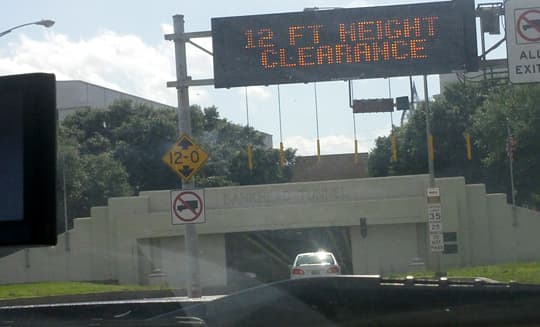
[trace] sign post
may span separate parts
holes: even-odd
[[[429,187],[427,191],[428,226],[429,244],[430,251],[437,255],[436,269],[436,273],[440,275],[441,273],[441,258],[440,256],[444,249],[443,224],[441,212],[440,189],[436,187]]]
[[[174,34],[164,36],[168,40],[173,40],[175,45],[176,70],[177,80],[166,85],[176,87],[178,100],[178,133],[180,137],[173,147],[163,156],[163,161],[183,179],[182,190],[191,190],[195,187],[191,178],[202,165],[208,156],[190,137],[192,132],[191,127],[191,116],[188,91],[189,85],[205,85],[212,84],[211,80],[192,81],[187,74],[186,42],[192,37],[203,37],[209,34],[205,32],[189,34],[184,32],[184,15],[173,15]],[[187,295],[191,298],[197,298],[202,296],[200,277],[198,235],[194,223],[188,223],[184,225],[185,230],[184,237],[185,243],[187,283]],[[184,197],[180,197],[179,202],[185,201],[184,209],[177,209],[181,218],[185,213],[189,218],[189,211],[193,217],[199,211],[195,208],[194,200],[184,200]],[[199,208],[204,209],[204,203]]]
[[[527,83],[540,82],[540,5],[538,0],[513,0],[505,3],[506,38],[507,40],[507,52],[509,71],[509,78],[512,83]]]

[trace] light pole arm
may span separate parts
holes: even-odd
[[[16,26],[2,32],[0,32],[0,37],[4,36],[4,35],[8,34],[14,30],[20,28],[31,25],[41,25],[45,27],[51,27],[55,22],[51,20],[39,20],[41,21],[32,22],[19,25]]]

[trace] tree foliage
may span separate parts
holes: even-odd
[[[59,139],[59,174],[61,178],[65,166],[67,203],[69,218],[87,216],[92,206],[105,205],[109,197],[131,195],[144,190],[158,190],[179,188],[181,184],[178,176],[162,163],[161,158],[177,139],[177,116],[175,110],[159,109],[126,101],[116,103],[106,110],[81,110],[65,118],[60,128]],[[294,163],[294,150],[287,149],[287,166],[283,169],[279,169],[279,151],[265,148],[263,135],[253,129],[234,124],[220,116],[217,107],[210,107],[202,109],[198,106],[191,106],[193,137],[209,155],[209,159],[195,178],[196,185],[202,187],[213,187],[242,184],[273,183],[290,181],[291,168]],[[255,169],[252,175],[247,167],[246,149],[248,144],[253,144]],[[63,215],[63,207],[59,212]]]
[[[128,174],[125,168],[120,161],[114,159],[110,152],[104,152],[97,154],[89,153],[85,153],[80,150],[81,146],[72,140],[66,138],[66,132],[65,128],[61,128],[59,133],[58,170],[58,185],[57,190],[59,190],[58,198],[63,199],[66,195],[67,213],[69,220],[75,217],[84,217],[88,215],[92,206],[107,204],[108,197],[123,196],[132,194],[132,188],[128,181]],[[58,211],[58,220],[64,222],[64,205],[62,201]],[[63,224],[59,224],[59,229],[63,231]]]
[[[540,203],[540,186],[537,182],[540,175],[540,144],[536,141],[540,139],[540,85],[531,85],[509,86],[499,89],[488,97],[475,115],[474,127],[478,134],[477,145],[486,154],[482,159],[482,163],[489,173],[487,180],[488,185],[500,192],[510,193],[507,148],[507,136],[509,131],[512,135],[516,142],[513,155],[514,159],[513,164],[518,203],[537,207]]]
[[[295,164],[295,150],[291,149],[286,149],[284,154],[285,158],[284,168],[280,167],[280,153],[278,149],[264,150],[259,148],[253,150],[253,170],[249,171],[248,164],[247,146],[242,150],[238,151],[230,166],[233,182],[241,185],[260,184],[283,183],[291,180],[292,174],[292,170]]]
[[[430,124],[434,140],[435,158],[435,172],[437,177],[464,176],[468,183],[486,183],[489,192],[509,192],[508,156],[506,150],[508,127],[517,142],[515,150],[515,177],[519,203],[535,205],[540,197],[540,188],[535,185],[535,177],[540,174],[535,168],[540,166],[540,145],[535,142],[540,136],[540,85],[503,85],[486,82],[477,84],[456,83],[446,88],[443,94],[430,103]],[[418,108],[409,114],[407,123],[395,129],[398,145],[398,162],[391,162],[391,148],[389,136],[379,138],[370,153],[369,163],[370,173],[375,176],[427,173],[426,116],[425,104],[421,103]],[[464,133],[470,133],[472,141],[472,160],[467,159]]]

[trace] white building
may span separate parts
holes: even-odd
[[[76,80],[69,80],[67,81],[57,81],[56,85],[58,117],[61,121],[69,114],[81,109],[102,109],[107,108],[116,101],[121,100],[130,100],[136,103],[144,104],[159,109],[171,109],[175,110],[175,107],[164,104],[133,95],[92,84],[87,82]]]

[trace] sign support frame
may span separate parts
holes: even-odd
[[[184,15],[173,15],[174,34],[166,34],[164,39],[174,41],[175,51],[176,71],[177,81],[167,83],[167,87],[176,87],[177,91],[178,105],[177,111],[178,121],[178,135],[186,134],[192,136],[191,121],[191,115],[189,99],[189,86],[202,85],[213,85],[213,80],[207,80],[193,81],[187,73],[187,64],[186,43],[192,38],[209,36],[207,32],[193,33],[185,33],[184,22]],[[186,284],[187,294],[189,298],[200,298],[202,295],[202,290],[200,278],[199,253],[198,236],[195,224],[186,224],[184,227],[184,236],[186,259],[187,259],[186,270],[187,275]],[[189,190],[194,189],[194,185],[193,181],[182,182],[181,190]]]

